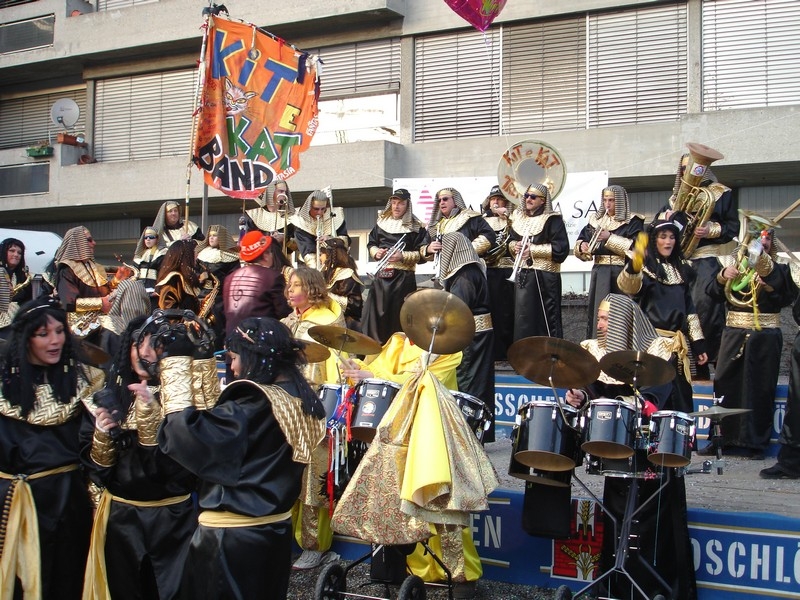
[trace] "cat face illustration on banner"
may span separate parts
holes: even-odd
[[[485,32],[506,4],[506,0],[444,0],[447,5],[456,13],[480,31]]]

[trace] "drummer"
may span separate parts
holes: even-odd
[[[684,479],[672,473],[659,499],[650,503],[638,515],[640,556],[648,563],[655,566],[657,572],[672,588],[673,594],[661,586],[648,570],[635,560],[630,560],[626,567],[628,572],[650,597],[660,594],[671,597],[691,600],[697,598],[694,566],[687,522],[685,486]],[[608,353],[626,350],[637,350],[664,359],[669,357],[670,340],[659,336],[640,308],[628,297],[610,293],[599,305],[597,317],[597,339],[586,340],[580,344],[599,360]],[[569,389],[564,399],[572,406],[581,407],[596,398],[621,398],[629,403],[634,401],[632,386],[601,373],[600,378],[582,389]],[[603,504],[614,516],[618,523],[622,522],[631,479],[607,476],[604,482]],[[609,515],[604,515],[604,535],[600,564],[601,574],[614,567],[618,541],[612,533],[618,530]],[[644,399],[640,404],[643,417],[649,417],[670,396],[674,382],[639,390]],[[603,582],[611,588],[606,591],[617,597],[629,597],[633,593],[626,578],[613,574]],[[637,506],[654,494],[661,484],[661,479],[655,478],[643,478],[639,483]],[[635,464],[648,465],[645,449],[634,454]]]

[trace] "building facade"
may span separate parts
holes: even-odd
[[[320,126],[311,149],[302,156],[300,172],[289,180],[296,203],[314,189],[332,186],[336,205],[345,209],[357,256],[363,256],[367,234],[395,179],[492,176],[505,149],[524,139],[541,139],[559,150],[571,172],[608,171],[609,182],[624,185],[631,194],[633,209],[649,218],[669,196],[679,158],[688,141],[702,142],[726,155],[712,167],[721,181],[734,189],[741,207],[774,217],[800,195],[800,78],[796,77],[800,56],[800,2],[793,0],[737,0],[639,1],[567,0],[556,3],[510,0],[485,35],[466,24],[443,2],[428,0],[308,0],[302,3],[243,0],[227,5],[232,17],[254,24],[322,58]],[[235,228],[243,203],[203,189],[201,174],[188,166],[204,6],[188,0],[0,0],[0,223],[3,227],[64,231],[78,223],[89,224],[101,254],[122,253],[127,260],[143,227],[151,223],[161,202],[189,198],[191,220]],[[51,118],[55,103],[71,98],[80,110],[70,127]],[[800,215],[785,218],[780,236],[794,249],[800,249]],[[77,137],[58,142],[59,132]]]

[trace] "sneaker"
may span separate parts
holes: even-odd
[[[781,466],[777,463],[771,467],[763,469],[759,472],[759,477],[766,479],[800,479],[800,474],[786,472]]]
[[[295,570],[306,570],[315,568],[326,562],[325,557],[326,554],[332,554],[327,552],[308,550],[303,550],[302,554],[295,562],[292,567]]]

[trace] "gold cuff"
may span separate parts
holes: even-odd
[[[183,410],[193,406],[193,395],[192,358],[183,356],[162,358],[159,363],[161,375],[161,400],[165,415]]]
[[[633,274],[629,273],[627,269],[623,269],[619,274],[617,278],[617,282],[618,286],[623,293],[631,295],[637,294],[641,289],[643,276],[641,272]]]
[[[103,306],[103,297],[95,297],[91,298],[76,298],[76,312],[101,311]]]
[[[609,238],[605,241],[604,246],[607,250],[620,257],[624,257],[626,251],[630,249],[634,241],[626,237],[615,234],[610,234]]]
[[[139,442],[143,446],[157,446],[157,432],[163,418],[160,404],[155,401],[146,402],[137,397],[135,404],[135,413]]]
[[[724,269],[723,269],[718,272],[716,276],[716,280],[720,285],[725,286],[726,285],[728,280],[724,277],[723,272],[724,274]]]
[[[94,431],[90,456],[93,461],[100,467],[111,467],[116,463],[117,453],[116,445],[108,433],[95,429]]]
[[[708,233],[707,238],[719,238],[722,231],[722,227],[720,223],[714,222],[707,222]]]
[[[420,256],[418,252],[414,251],[405,251],[405,249],[402,253],[402,259],[399,263],[403,265],[404,270],[413,270],[416,264],[420,263]]]
[[[201,384],[201,393],[202,405],[198,402],[194,403],[197,409],[206,409],[213,408],[216,404],[221,392],[217,370],[217,365],[216,358],[211,358],[194,360],[193,365],[193,371],[200,378]]]
[[[487,314],[475,315],[473,316],[475,323],[475,332],[476,334],[483,331],[487,331],[493,329],[492,319],[490,313],[485,313]]]
[[[476,237],[472,242],[473,247],[478,255],[481,256],[485,254],[492,246],[491,242],[483,235],[479,235],[481,236]]]
[[[541,258],[552,260],[552,246],[549,242],[544,244],[530,244],[530,255],[532,259]]]
[[[584,253],[579,250],[581,246],[585,241],[579,239],[576,244],[573,250],[573,254],[582,261],[586,262],[592,259],[592,255],[589,253]]]
[[[688,330],[689,336],[688,336],[691,341],[696,341],[704,339],[704,335],[698,315],[694,313],[687,315]]]

